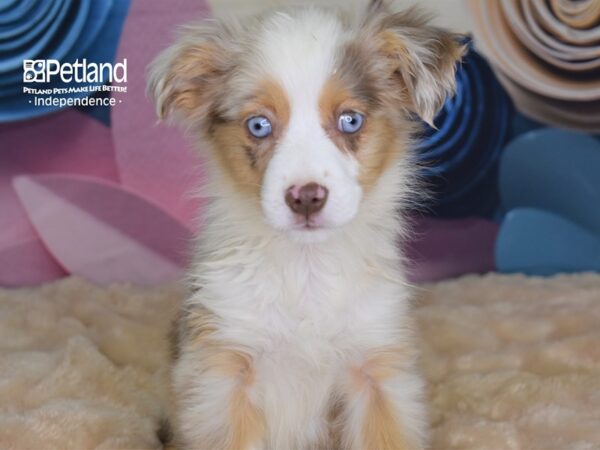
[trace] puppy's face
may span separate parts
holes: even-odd
[[[414,11],[390,14],[381,1],[374,1],[362,17],[352,19],[319,9],[306,9],[277,12],[243,24],[231,25],[204,23],[187,27],[178,41],[157,58],[151,70],[150,90],[157,102],[159,116],[172,114],[210,144],[211,154],[237,191],[260,208],[267,222],[276,229],[310,240],[349,223],[384,172],[395,164],[405,151],[413,130],[412,119],[418,115],[430,123],[454,84],[454,64],[464,51],[455,36],[427,25],[426,20]]]

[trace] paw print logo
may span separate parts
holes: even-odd
[[[46,65],[44,60],[23,60],[23,83],[42,82],[46,82],[46,70],[45,72]]]

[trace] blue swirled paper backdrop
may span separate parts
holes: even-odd
[[[130,0],[23,0],[19,2],[7,1],[0,9],[0,122],[21,120],[49,113],[57,109],[57,106],[32,106],[27,95],[23,95],[23,60],[40,60],[53,59],[63,62],[72,62],[85,58],[89,61],[100,63],[113,61],[115,56],[120,34],[129,6]],[[59,81],[43,84],[36,84],[36,88],[44,89],[64,86]],[[80,92],[81,97],[88,94]]]
[[[498,204],[496,182],[497,161],[501,151],[509,135],[513,113],[513,107],[509,98],[495,77],[487,62],[471,47],[457,71],[457,86],[456,95],[448,100],[435,120],[436,130],[428,126],[418,149],[419,160],[423,166],[423,175],[435,197],[428,208],[436,215],[443,217],[462,217],[472,215],[491,216]]]

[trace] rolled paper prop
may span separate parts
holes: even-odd
[[[497,78],[511,97],[516,108],[525,116],[543,124],[572,130],[582,132],[597,133],[600,129],[600,117],[597,106],[594,102],[580,104],[574,109],[572,102],[540,97],[534,93],[521,87],[505,76],[501,73],[497,71]]]
[[[506,148],[501,158],[499,174],[499,187],[502,203],[505,210],[523,207],[531,207],[543,209],[560,215],[594,232],[600,233],[600,141],[586,135],[554,129],[541,129],[529,132],[513,140]]]
[[[483,58],[471,48],[457,71],[457,88],[456,95],[448,100],[434,122],[437,129],[426,127],[424,135],[417,149],[419,158],[423,168],[422,173],[434,195],[434,200],[430,206],[435,215],[443,217],[463,217],[471,215],[490,215],[498,203],[495,178],[498,158],[508,136],[513,109],[509,99],[497,81],[491,69]]]
[[[499,73],[499,78],[510,94],[519,110],[536,120],[562,127],[585,131],[600,132],[600,43],[599,1],[587,0],[575,3],[565,0],[500,0],[496,1],[478,0],[467,0],[472,14],[475,39],[476,44]]]
[[[537,19],[546,31],[551,35],[559,39],[563,42],[584,45],[588,45],[596,43],[600,40],[600,27],[596,26],[581,28],[571,26],[568,21],[564,21],[557,17],[553,10],[549,10],[542,0],[535,0],[533,3]],[[593,12],[588,9],[587,13],[590,18],[594,16]],[[590,2],[598,2],[595,0],[586,0]],[[586,2],[580,2],[580,5],[584,5]]]
[[[21,176],[14,179],[15,189],[31,221],[45,245],[57,261],[71,273],[84,277],[98,284],[107,284],[117,282],[130,282],[143,285],[154,285],[177,280],[182,274],[187,257],[187,247],[190,240],[190,231],[156,205],[112,183],[88,177],[53,175],[41,175],[33,177]]]
[[[12,185],[13,178],[20,175],[50,174],[54,173],[87,175],[113,181],[119,180],[110,131],[96,121],[74,110],[70,109],[48,116],[21,122],[0,124],[0,217],[0,248],[6,248],[24,240],[29,240],[37,237],[20,203]]]
[[[64,277],[67,273],[48,252],[38,237],[18,242],[4,248],[0,248],[0,286],[5,287],[15,287],[30,286],[48,282]]]
[[[547,10],[536,8],[536,2],[523,1],[520,5],[518,0],[500,0],[504,13],[511,19],[510,26],[523,45],[541,59],[554,66],[568,71],[579,72],[591,71],[600,67],[600,58],[595,58],[598,54],[599,47],[585,47],[563,42],[551,36],[545,31],[543,26],[536,21],[536,15],[543,14]]]
[[[592,27],[600,22],[600,3],[596,0],[586,0],[575,2],[571,0],[551,0],[551,6],[554,13],[561,21],[574,28],[578,28],[583,29]]]
[[[41,242],[13,188],[12,181],[14,177],[25,174],[47,174],[54,173],[86,175],[114,181],[119,180],[110,132],[105,126],[74,110],[70,109],[56,114],[27,121],[0,124],[0,286],[20,286],[36,284],[52,280],[64,276],[66,272],[55,260]]]
[[[129,77],[137,82],[128,84],[128,91],[123,101],[112,108],[112,128],[119,170],[123,184],[141,194],[158,202],[175,217],[188,226],[192,227],[200,204],[199,200],[192,195],[201,181],[202,172],[191,144],[184,139],[180,130],[158,122],[155,108],[145,91],[146,68],[156,55],[173,42],[177,27],[192,20],[206,17],[209,13],[207,2],[200,0],[134,0],[121,39],[117,59],[128,58]]]
[[[425,217],[416,217],[411,220],[413,227],[412,237],[407,243],[405,248],[407,257],[409,279],[413,282],[430,282],[470,273],[485,273],[495,269],[494,258],[494,246],[498,229],[498,225],[490,221],[476,218],[460,219],[437,219]]]
[[[74,84],[64,83],[56,76],[49,82],[45,81],[32,82],[40,77],[48,60],[73,63],[77,60],[98,63],[113,62],[114,55],[121,27],[127,12],[129,0],[29,0],[29,2],[16,3],[0,12],[0,86],[0,121],[16,121],[49,113],[60,109],[59,105],[36,105],[32,100],[34,96],[22,93],[24,87],[39,89],[50,89],[70,87],[88,87],[100,84],[96,82],[86,82]],[[91,90],[68,93],[69,98],[91,95]],[[24,3],[28,3],[26,15],[20,12]],[[24,60],[32,60],[31,65],[25,71]]]
[[[495,257],[498,270],[502,272],[520,272],[529,275],[537,275],[546,276],[564,272],[600,271],[600,235],[592,232],[559,215],[533,208],[519,208],[509,212],[501,226],[496,244]]]

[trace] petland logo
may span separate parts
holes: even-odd
[[[23,93],[28,102],[35,106],[51,108],[98,106],[113,106],[124,101],[118,96],[127,93],[127,60],[125,57],[122,61],[114,64],[89,62],[85,59],[68,62],[62,62],[52,59],[23,60]]]
[[[61,62],[53,59],[45,60],[23,60],[23,83],[50,83],[58,76],[63,83],[127,83],[127,60],[125,57],[123,61],[115,64],[109,63],[99,63],[89,62],[85,59],[81,60],[77,60],[73,63]]]

